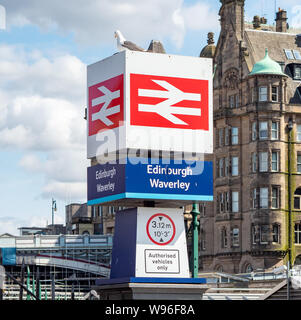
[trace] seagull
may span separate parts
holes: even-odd
[[[117,38],[117,47],[119,51],[129,50],[134,51],[146,51],[146,50],[138,46],[134,43],[130,41],[127,41],[119,30],[116,30],[114,34],[115,38]]]

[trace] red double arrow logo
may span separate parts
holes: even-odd
[[[131,88],[131,125],[144,126],[173,128],[190,129],[198,129],[209,130],[208,107],[208,81],[204,80],[181,78],[147,75],[131,74],[130,78]]]

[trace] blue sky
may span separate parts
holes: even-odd
[[[6,8],[6,30],[0,30],[0,154],[1,159],[0,174],[0,234],[7,232],[18,234],[17,228],[21,226],[45,226],[47,222],[51,223],[51,198],[56,199],[58,210],[55,217],[55,223],[64,223],[65,205],[74,202],[84,202],[86,198],[86,169],[88,162],[85,158],[85,121],[83,117],[86,98],[86,66],[113,54],[117,51],[113,31],[120,28],[126,38],[131,40],[143,47],[147,47],[152,39],[162,40],[167,53],[191,56],[198,56],[202,48],[206,45],[207,33],[213,30],[217,42],[219,31],[218,11],[220,7],[220,1],[198,0],[153,0],[148,2],[139,0],[76,0],[65,2],[57,0],[28,0],[24,1],[12,0],[0,0],[0,4]],[[246,0],[246,19],[251,20],[254,15],[265,16],[270,24],[274,23],[274,6],[288,10],[289,25],[301,28],[301,6],[297,0],[260,0],[254,1]]]

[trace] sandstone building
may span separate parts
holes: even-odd
[[[201,57],[213,57],[214,63],[214,202],[201,217],[201,238],[206,244],[199,254],[202,270],[212,270],[233,273],[243,273],[258,269],[266,269],[283,264],[290,260],[292,264],[301,264],[301,96],[301,36],[298,31],[288,29],[286,11],[279,9],[276,15],[275,26],[268,26],[266,19],[255,16],[252,24],[244,22],[244,0],[221,0],[220,17],[221,31],[216,47],[210,33],[208,44],[201,52]]]

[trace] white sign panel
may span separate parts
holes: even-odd
[[[183,209],[151,208],[138,208],[137,221],[137,234],[136,257],[136,277],[176,277],[185,278],[189,277],[189,270],[184,222]]]
[[[131,51],[123,51],[94,64],[88,66],[87,90],[88,102],[87,127],[88,159],[109,152],[124,151],[128,149],[141,150],[157,150],[181,152],[212,153],[213,147],[212,92],[212,63],[211,59]]]

